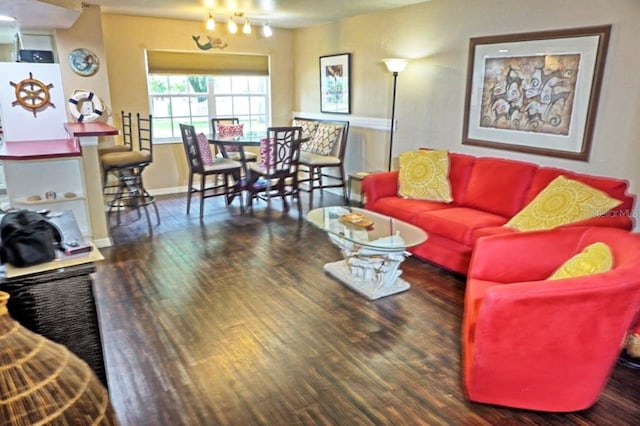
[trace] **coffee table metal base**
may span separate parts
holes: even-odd
[[[328,273],[368,299],[373,300],[408,290],[411,285],[400,277],[402,271],[398,268],[408,254],[405,250],[390,251],[386,250],[377,250],[371,247],[362,247],[352,242],[330,233],[329,238],[336,245],[341,248],[344,260],[329,263],[324,265],[324,270]]]

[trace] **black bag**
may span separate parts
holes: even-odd
[[[0,247],[0,260],[3,264],[8,262],[15,266],[21,267],[35,265],[56,259],[55,245],[61,243],[61,235],[59,230],[39,213],[27,210],[21,210],[13,212],[6,213],[0,222],[0,236],[2,245]]]

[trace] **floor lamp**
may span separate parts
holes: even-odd
[[[395,114],[396,92],[397,78],[398,74],[404,70],[408,62],[406,59],[391,58],[393,59],[382,59],[389,71],[393,73],[393,87],[392,106],[392,110],[390,132],[389,150],[388,167],[388,171],[391,171],[392,160],[393,144],[393,138],[395,130]]]

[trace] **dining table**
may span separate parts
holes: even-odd
[[[228,157],[227,153],[233,150],[239,152],[240,160],[244,174],[246,177],[247,170],[245,150],[246,147],[259,147],[262,139],[266,137],[266,132],[249,132],[239,136],[220,136],[217,132],[209,136],[208,139],[209,143],[215,145],[217,149],[221,152],[224,157]]]

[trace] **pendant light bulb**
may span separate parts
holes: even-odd
[[[230,17],[228,24],[228,29],[231,34],[233,34],[237,33],[237,26],[234,20],[233,21],[233,17]]]
[[[265,23],[263,27],[263,33],[264,37],[271,37],[273,33],[271,28],[268,23]]]
[[[206,29],[210,31],[213,31],[215,28],[215,22],[213,18],[211,13],[209,13],[209,16],[206,22]]]
[[[249,19],[246,19],[245,23],[243,27],[243,33],[246,34],[251,34],[252,29],[250,24]]]

